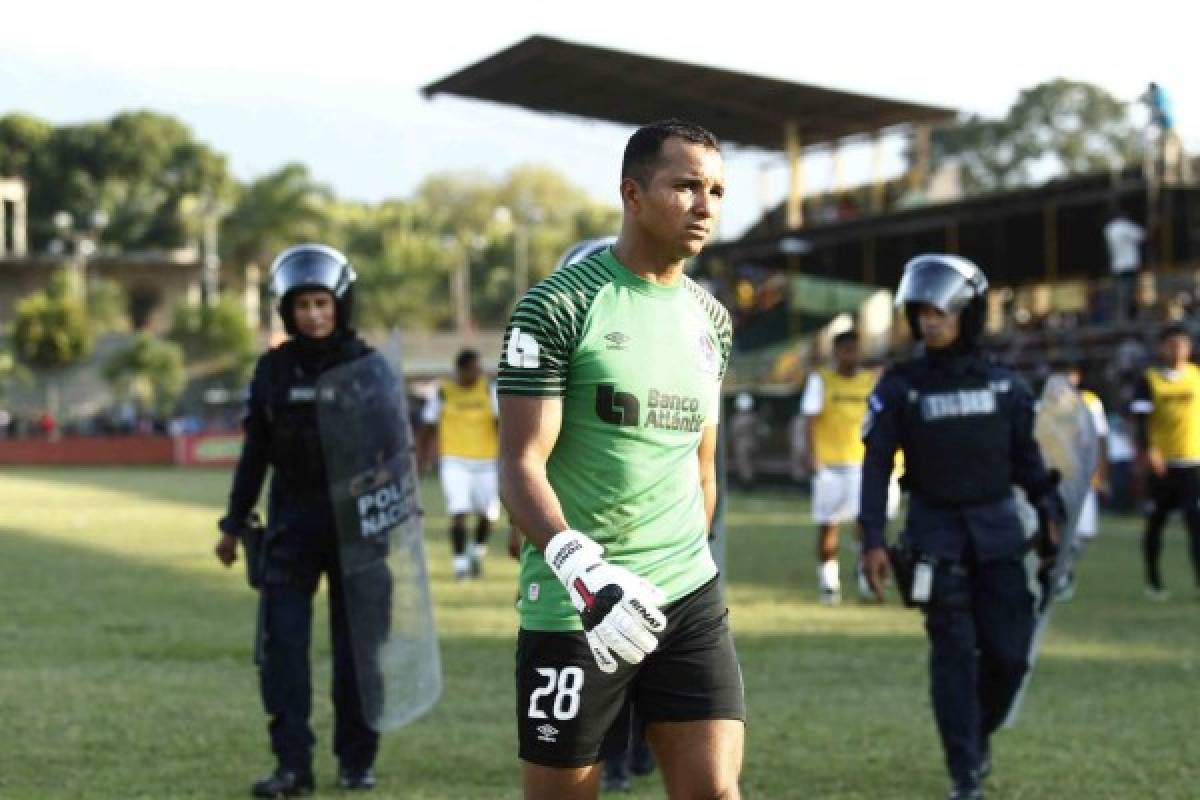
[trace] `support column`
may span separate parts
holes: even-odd
[[[1057,218],[1057,206],[1053,203],[1048,203],[1043,210],[1043,229],[1044,251],[1045,273],[1049,282],[1053,283],[1058,280],[1058,241]]]
[[[870,212],[875,213],[883,213],[885,199],[884,192],[884,184],[882,176],[882,166],[883,156],[882,135],[877,130],[872,136],[871,199]]]
[[[930,168],[932,128],[928,125],[917,125],[913,131],[913,161],[909,173],[909,189],[915,191],[922,190],[926,184]]]
[[[804,187],[802,143],[798,124],[794,121],[790,121],[785,124],[785,150],[789,168],[789,189],[786,206],[786,223],[789,230],[803,227],[803,205]]]

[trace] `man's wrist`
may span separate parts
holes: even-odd
[[[542,552],[547,563],[563,585],[569,585],[570,581],[585,565],[599,558],[603,551],[599,544],[586,535],[576,530],[568,529],[555,534],[548,542]]]
[[[872,525],[870,526],[864,524],[862,527],[863,535],[863,551],[866,552],[873,549],[886,547],[886,541],[882,527]]]

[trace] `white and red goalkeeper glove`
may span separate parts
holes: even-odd
[[[658,646],[658,636],[666,627],[666,617],[658,607],[667,599],[662,590],[626,569],[610,564],[602,558],[603,548],[588,536],[572,529],[555,534],[545,548],[543,557],[564,586],[581,617],[588,642],[599,668],[606,673],[615,672],[619,664],[614,655],[631,664],[639,663]]]

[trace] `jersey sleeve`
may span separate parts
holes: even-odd
[[[1136,385],[1134,397],[1130,406],[1130,411],[1136,415],[1149,415],[1154,409],[1153,398],[1149,380],[1147,375],[1143,374]]]
[[[442,402],[442,392],[440,383],[428,396],[421,412],[421,422],[427,425],[436,425],[440,421]]]
[[[497,393],[503,395],[560,397],[565,393],[566,379],[570,358],[576,346],[582,323],[581,315],[563,291],[543,282],[529,291],[516,306],[505,334],[497,379]]]
[[[806,416],[816,416],[821,414],[823,410],[824,391],[823,380],[819,371],[814,370],[808,376],[801,402],[801,413]]]
[[[1102,402],[1097,398],[1092,398],[1088,404],[1088,408],[1091,414],[1095,430],[1098,437],[1106,437],[1109,433],[1109,428],[1104,408]]]

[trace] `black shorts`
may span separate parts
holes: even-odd
[[[627,698],[641,723],[745,718],[743,682],[717,577],[697,590],[664,609],[668,622],[655,651],[637,666],[620,661],[616,672],[608,675],[598,669],[583,632],[519,631],[516,656],[517,714],[520,759],[536,765],[567,768],[596,764],[606,734],[620,715]]]
[[[1161,477],[1150,474],[1148,482],[1148,498],[1147,510],[1148,514],[1165,513],[1177,508],[1185,513],[1193,512],[1200,503],[1200,466],[1169,466],[1165,475]]]

